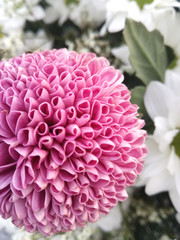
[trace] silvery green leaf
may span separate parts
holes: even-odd
[[[167,54],[162,35],[156,30],[149,32],[142,23],[137,22],[131,19],[127,19],[126,22],[124,33],[125,40],[129,48],[130,54],[130,61],[136,73],[136,76],[146,85],[151,81],[156,80],[164,82],[165,71],[168,65],[167,60]]]

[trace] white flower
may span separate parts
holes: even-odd
[[[112,209],[107,215],[103,217],[98,221],[94,224],[96,225],[102,229],[103,231],[108,232],[112,231],[116,229],[120,228],[122,221],[122,217],[119,207],[119,205],[118,205]]]
[[[1,217],[0,218],[0,232],[3,228],[8,234],[12,235],[17,231],[17,227],[12,223],[10,218],[6,220]]]
[[[37,49],[44,50],[50,50],[52,48],[53,42],[52,40],[48,38],[48,37],[43,29],[40,29],[36,34],[30,31],[24,33],[23,40],[24,38],[24,51],[35,50],[39,50]]]
[[[164,84],[159,82],[154,81],[150,83],[145,94],[144,102],[147,111],[149,115],[154,122],[155,128],[153,135],[150,135],[147,139],[148,154],[146,158],[144,168],[139,180],[139,185],[146,185],[145,190],[148,195],[152,195],[160,192],[167,191],[169,192],[169,195],[172,202],[177,211],[180,212],[180,158],[178,150],[180,146],[180,93],[180,76],[172,71],[168,70],[166,73],[165,82]]]
[[[136,21],[143,23],[148,30],[151,31],[157,29],[162,35],[164,39],[165,44],[172,48],[177,58],[176,66],[173,70],[180,74],[180,33],[179,29],[180,23],[180,13],[174,9],[180,8],[180,2],[173,0],[155,0],[150,4],[145,4],[141,10],[138,5],[135,1],[125,0],[120,1],[118,0],[110,0],[106,6],[106,21],[100,32],[103,36],[107,29],[110,32],[115,32],[123,30],[125,26],[125,22],[126,18],[130,18]],[[128,60],[128,52],[125,46],[123,46],[112,50],[113,55],[120,59],[124,63],[121,70],[131,73],[131,66]],[[125,54],[122,56],[122,52]]]
[[[155,29],[159,30],[162,35],[163,35],[164,39],[166,45],[168,45],[173,48],[176,53],[178,50],[178,54],[180,57],[180,49],[179,45],[180,39],[180,34],[179,30],[180,22],[180,15],[177,11],[176,13],[175,7],[180,9],[180,2],[173,0],[165,0],[167,1],[161,0],[155,0],[152,4],[148,5],[145,6],[145,9],[150,12],[154,23]]]
[[[15,233],[12,235],[11,239],[14,240],[33,240],[34,238],[33,239],[33,234],[21,229],[17,229]]]
[[[146,26],[148,30],[152,30],[156,29],[161,30],[163,35],[167,33],[169,34],[169,31],[174,31],[174,27],[169,28],[169,25],[173,24],[173,19],[171,19],[171,13],[175,11],[174,7],[180,7],[180,2],[173,0],[155,0],[150,4],[145,4],[141,10],[136,1],[124,0],[118,1],[120,0],[109,0],[106,5],[106,22],[101,30],[101,34],[104,34],[107,30],[110,32],[117,32],[123,30],[125,26],[125,22],[126,18],[130,18],[136,21],[141,22]],[[173,38],[174,34],[169,37]],[[178,18],[178,14],[177,16],[174,18]],[[170,16],[170,22],[168,21]],[[179,31],[175,33],[178,34]]]
[[[48,240],[46,239],[53,240],[87,240],[94,234],[96,234],[97,229],[98,228],[92,225],[94,224],[86,224],[88,225],[84,228],[81,228],[74,231],[70,231],[66,233],[63,233],[61,232],[58,234],[53,235],[47,238],[48,237],[43,236],[39,233],[38,232],[32,233],[30,233],[23,229],[20,229],[16,228],[14,232],[9,236],[11,236],[11,240],[38,240]]]
[[[33,21],[39,20],[43,18],[45,14],[45,12],[42,7],[38,4],[40,0],[13,0],[1,0],[0,7],[0,23],[3,28],[3,32],[8,33],[12,31],[12,30],[17,31],[21,31],[24,26],[26,20]]]
[[[16,56],[22,53],[23,49],[24,49],[24,45],[22,39],[22,34],[24,33],[16,31],[18,32],[12,32],[8,35],[2,35],[2,38],[0,38],[0,48],[4,50],[5,54],[5,58],[8,58]]]
[[[47,23],[51,23],[57,20],[58,20],[58,24],[61,25],[68,19],[69,19],[75,23],[75,24],[81,28],[83,28],[87,26],[88,25],[95,26],[99,26],[105,19],[105,3],[109,0],[91,0],[91,2],[88,1],[90,0],[80,0],[79,4],[74,4],[72,3],[68,5],[67,6],[64,0],[46,0],[47,2],[50,6],[46,8],[46,14],[44,18],[44,22]]]
[[[105,3],[106,5],[107,0],[90,0],[92,1],[86,0],[81,0],[79,4],[74,9],[71,13],[70,15],[70,19],[78,26],[82,28],[86,27],[88,25],[94,26],[96,27],[103,23],[104,20],[105,22],[105,16],[106,8]]]
[[[124,44],[119,47],[113,48],[111,51],[112,54],[119,59],[122,63],[121,67],[120,68],[120,69],[123,73],[125,71],[131,74],[134,72],[134,71],[130,63],[129,59],[129,55],[130,55],[128,46],[125,44]]]
[[[148,11],[146,11],[143,9],[141,10],[138,5],[136,1],[124,0],[118,1],[120,0],[111,0],[107,2],[106,7],[106,21],[104,25],[101,30],[101,34],[103,35],[106,31],[107,30],[110,32],[116,32],[120,31],[124,29],[125,25],[126,18],[130,18],[134,20],[139,22],[140,21],[150,30],[152,30],[154,26],[150,15]]]
[[[180,5],[180,3],[176,0],[154,0],[151,4],[145,5],[145,8],[152,9],[160,10],[161,11],[163,9],[169,9],[173,7],[179,7]]]
[[[44,16],[44,12],[43,8],[39,5],[38,4],[40,0],[1,0],[0,3],[0,46],[5,50],[7,58],[12,57],[21,54],[24,48],[23,38],[24,34],[23,28],[24,28],[26,20],[33,21],[42,19]]]
[[[68,19],[72,6],[73,5],[67,6],[64,1],[65,0],[46,0],[46,1],[50,6],[46,8],[46,13],[44,18],[44,22],[48,24],[51,23],[52,23],[57,20],[58,20],[58,24],[61,25]]]
[[[150,12],[156,29],[161,33],[164,38],[164,41],[166,45],[170,46],[173,50],[177,58],[176,66],[173,70],[180,74],[180,43],[179,45],[180,39],[180,33],[179,29],[180,23],[180,13],[175,10],[175,8],[179,8],[180,10],[180,2],[173,0],[165,0],[167,1],[161,0],[156,0],[150,5],[146,5],[146,10]]]

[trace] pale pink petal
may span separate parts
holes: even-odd
[[[71,161],[72,165],[74,169],[77,173],[82,172],[84,172],[85,168],[84,164],[83,163],[80,159],[76,158],[72,158]]]
[[[77,174],[76,173],[69,162],[66,161],[61,167],[60,171],[59,172],[60,176],[63,180],[68,182],[71,181],[77,177]]]
[[[89,114],[90,110],[90,104],[88,100],[80,100],[76,103],[76,107],[79,113],[80,112],[82,114]]]
[[[84,164],[87,165],[89,167],[95,167],[97,165],[99,161],[97,157],[91,153],[88,153],[88,152],[83,156]]]
[[[66,134],[65,139],[73,141],[71,140],[73,140],[80,136],[81,131],[79,127],[75,124],[69,124],[66,128]]]
[[[57,144],[53,144],[51,150],[51,156],[53,161],[59,165],[61,165],[66,161],[66,157],[65,153],[63,149],[60,145],[56,143]]]
[[[56,141],[60,143],[64,140],[66,133],[65,128],[60,126],[58,126],[53,129],[53,133],[52,137],[56,139]]]
[[[52,108],[56,110],[60,109],[64,109],[65,107],[65,106],[64,102],[62,98],[58,96],[54,96],[51,100],[51,102]]]

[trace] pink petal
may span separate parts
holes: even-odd
[[[22,219],[26,218],[27,214],[27,210],[25,206],[25,201],[24,199],[20,199],[16,201],[15,201],[14,205],[15,207],[15,211],[17,215],[18,219]]]
[[[34,129],[31,127],[28,127],[20,129],[20,131],[18,133],[17,137],[20,143],[25,146],[34,145],[36,142],[34,136]]]
[[[65,128],[60,126],[58,126],[53,129],[53,133],[52,137],[56,139],[56,142],[57,140],[60,144],[64,139],[66,134]]]
[[[89,167],[95,167],[98,163],[99,162],[98,158],[94,155],[92,154],[87,152],[83,157],[84,161],[85,161],[85,165],[87,165]]]
[[[94,132],[92,128],[90,127],[82,127],[81,130],[81,134],[82,138],[89,139],[87,140],[92,139],[94,138]]]
[[[73,140],[77,138],[79,136],[80,136],[81,131],[77,125],[75,124],[69,124],[66,128],[66,134],[65,139],[69,140]]]
[[[79,113],[80,112],[82,114],[89,114],[90,112],[90,104],[88,100],[80,100],[76,103],[76,107]]]
[[[81,160],[77,158],[71,158],[71,162],[72,166],[77,173],[80,172],[84,172],[85,168],[85,167]]]
[[[63,149],[59,144],[55,143],[52,145],[51,152],[51,157],[54,162],[59,165],[61,165],[66,161],[66,157],[65,153]]]
[[[76,118],[77,112],[76,114],[76,110],[74,106],[70,106],[72,107],[68,107],[66,110],[67,115],[68,123],[74,123]]]
[[[86,176],[82,174],[78,174],[77,182],[80,187],[88,187],[90,185],[90,181],[89,180]]]
[[[62,98],[58,96],[54,96],[51,100],[51,104],[53,109],[57,110],[58,109],[64,109],[65,107],[65,106],[64,102]]]
[[[99,101],[95,100],[96,101],[93,101],[91,112],[91,119],[94,120],[99,120],[102,114],[102,110],[101,103]]]
[[[50,99],[49,93],[46,89],[42,87],[38,87],[36,90],[36,94],[38,98],[38,102],[41,103],[45,101],[49,101]]]
[[[110,152],[114,150],[115,146],[114,142],[111,141],[111,140],[100,137],[99,136],[96,140],[99,145],[100,145],[101,149],[105,152]]]
[[[75,179],[77,176],[76,172],[74,170],[71,165],[67,160],[61,167],[60,172],[59,170],[60,174],[60,177],[65,181],[69,182]]]

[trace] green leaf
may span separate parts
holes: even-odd
[[[75,5],[79,4],[79,0],[65,0],[65,4],[68,6],[73,3],[73,4],[77,4]]]
[[[175,57],[171,63],[169,64],[168,68],[171,69],[175,68],[177,65],[178,61],[178,57]]]
[[[166,45],[165,47],[166,47],[167,58],[168,64],[168,68],[170,68],[170,69],[174,67],[177,65],[174,66],[174,64],[175,64],[177,60],[177,56],[175,55],[174,51],[171,47]]]
[[[141,0],[135,0],[141,9],[142,9],[145,4],[149,4],[153,2],[153,0],[145,0],[147,1]],[[132,1],[133,0],[131,0],[131,1]]]
[[[174,146],[175,152],[180,158],[180,150],[179,145],[180,147],[180,130],[174,138],[171,144],[171,146]]]
[[[140,110],[140,112],[144,114],[146,112],[144,104],[144,96],[146,88],[143,86],[136,86],[135,88],[131,89],[131,101],[133,104],[137,104],[139,106]]]
[[[137,22],[127,18],[124,33],[124,37],[127,44],[129,48],[130,54],[130,61],[136,73],[136,76],[146,85],[151,81],[156,80],[164,82],[165,71],[168,65],[167,60],[167,54],[162,35],[156,30],[149,32],[142,23]]]

